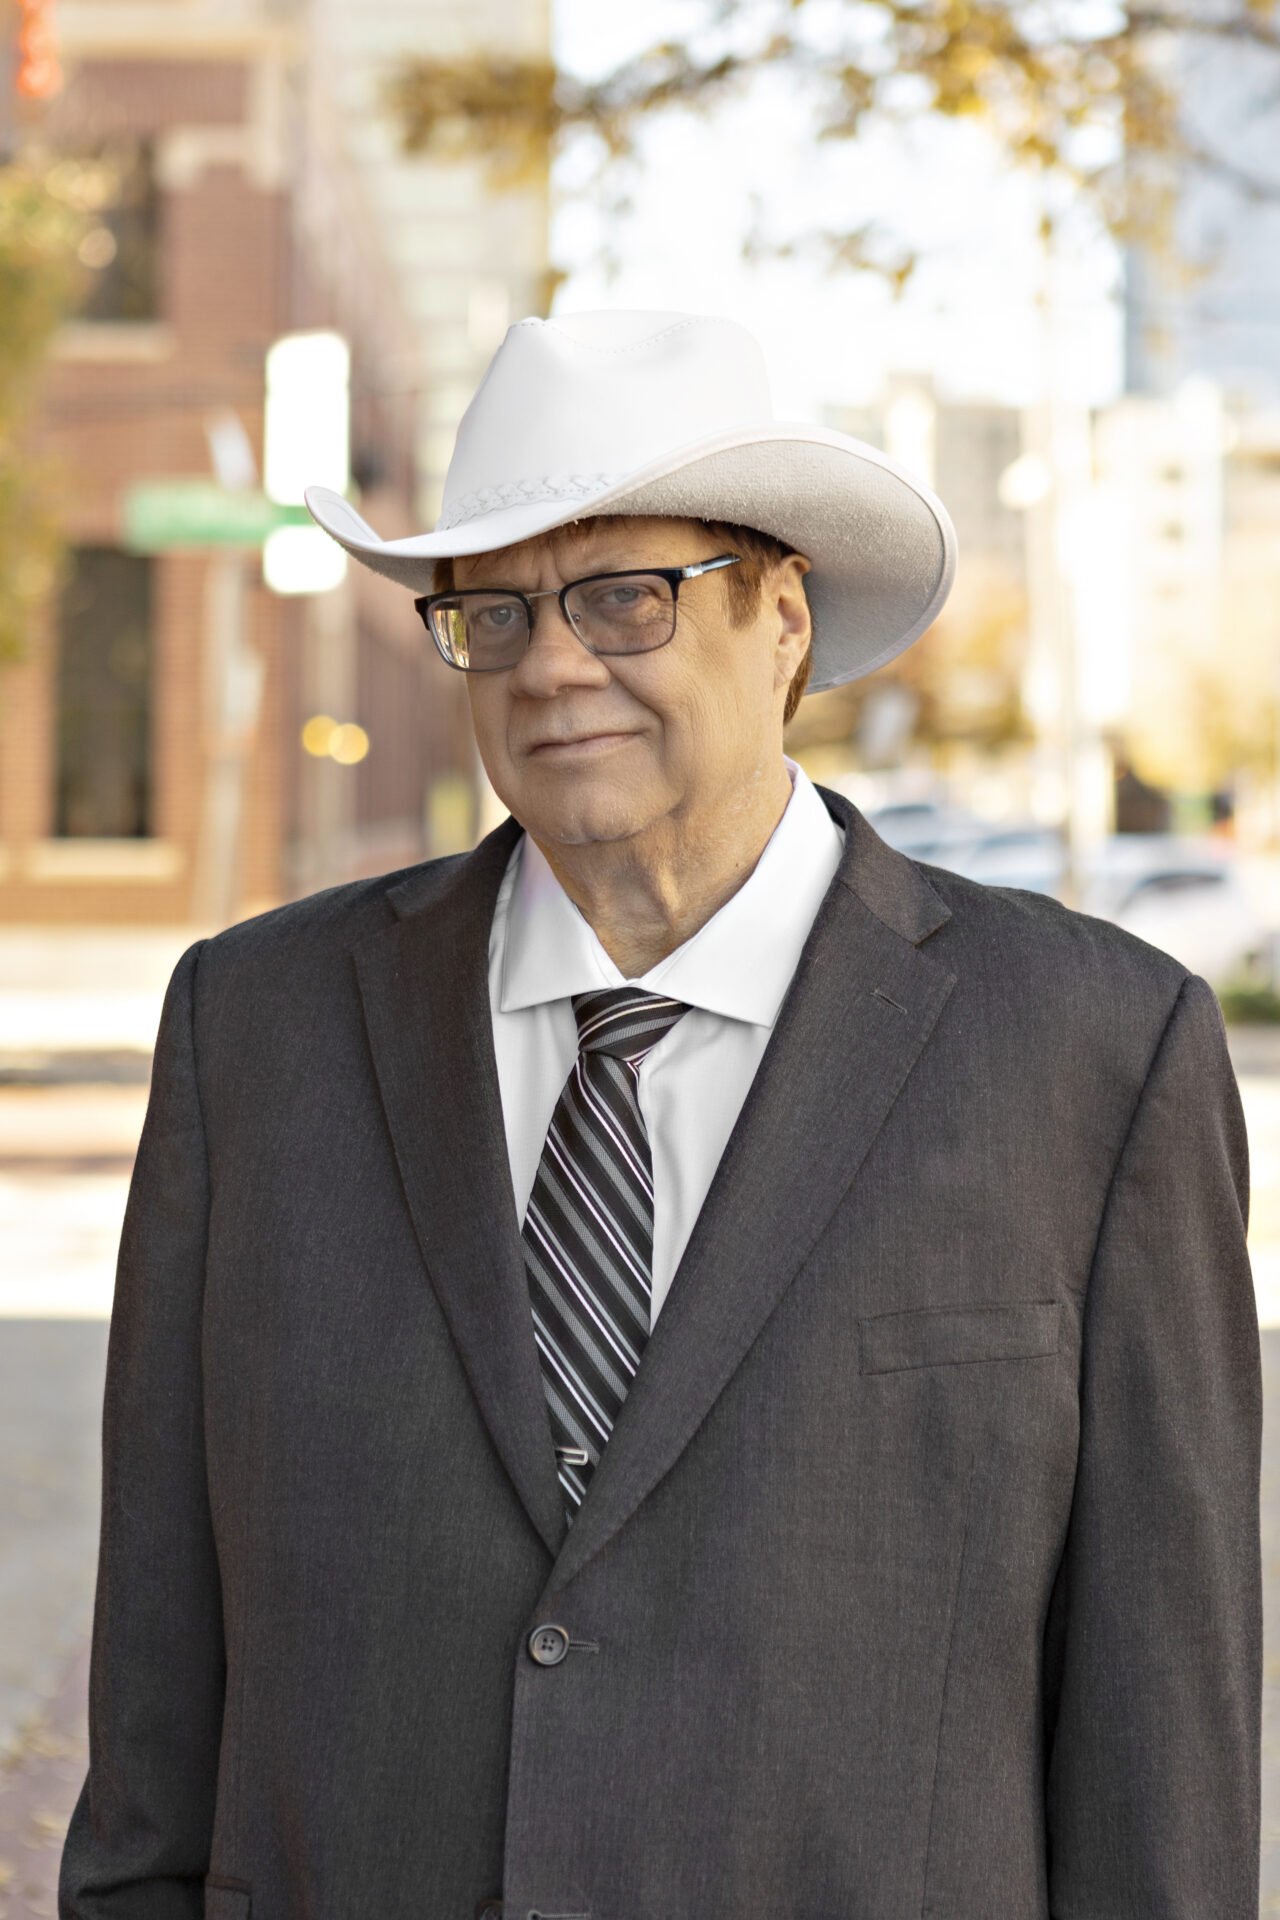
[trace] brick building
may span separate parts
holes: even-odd
[[[125,498],[137,481],[204,476],[232,455],[262,465],[266,351],[283,333],[332,328],[350,344],[351,473],[365,513],[385,535],[412,531],[432,505],[444,437],[493,341],[486,334],[499,310],[529,311],[545,259],[545,196],[529,194],[487,217],[470,181],[456,183],[469,219],[464,247],[449,225],[450,184],[433,169],[397,158],[393,129],[362,125],[376,109],[378,63],[425,41],[458,11],[441,0],[403,0],[393,14],[402,44],[362,45],[353,9],[255,0],[160,0],[146,7],[82,0],[59,9],[65,86],[24,128],[29,147],[92,212],[84,308],[58,339],[36,418],[37,452],[56,463],[71,561],[62,600],[26,661],[0,677],[0,925],[214,924],[335,880],[387,868],[466,841],[473,829],[475,779],[460,680],[428,655],[407,595],[356,568],[329,592],[281,595],[265,586],[257,548],[131,550],[125,539]],[[301,740],[307,719],[341,722],[351,753],[306,752]],[[542,6],[509,0],[524,33],[546,30]],[[431,293],[432,220],[441,225],[446,271]]]

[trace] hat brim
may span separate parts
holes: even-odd
[[[934,622],[950,590],[956,563],[956,538],[948,513],[932,493],[878,450],[840,434],[808,426],[771,423],[761,428],[687,446],[637,472],[580,494],[498,506],[447,530],[383,542],[344,498],[324,488],[307,488],[306,504],[316,522],[362,564],[419,593],[430,591],[435,560],[502,549],[585,517],[628,514],[732,521],[774,535],[810,559],[806,588],[814,619],[812,691],[830,688],[871,672],[899,655]]]

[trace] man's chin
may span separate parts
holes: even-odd
[[[542,791],[524,797],[528,804],[511,808],[514,814],[538,842],[547,841],[567,847],[623,841],[643,832],[664,810],[653,796],[641,796],[606,780],[580,778],[549,783]]]

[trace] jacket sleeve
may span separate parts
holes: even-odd
[[[1085,1304],[1080,1392],[1081,1438],[1072,1519],[1050,1615],[1046,1650],[1048,1745],[1047,1807],[1050,1909],[1057,1920],[1253,1920],[1258,1912],[1261,1620],[1259,1522],[1261,1387],[1256,1311],[1245,1241],[1248,1161],[1243,1119],[1216,1000],[1202,981],[1188,977],[1163,1032],[1111,1182]]]
[[[209,1185],[193,1048],[193,998],[199,947],[180,961],[168,991],[156,1049],[151,1093],[124,1224],[111,1325],[105,1397],[103,1509],[90,1684],[90,1765],[64,1848],[59,1900],[62,1920],[185,1920],[204,1912],[203,1879],[209,1858],[224,1688],[224,1658],[219,1580],[206,1484],[200,1351]]]

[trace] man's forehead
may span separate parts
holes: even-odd
[[[461,579],[500,572],[506,575],[537,571],[544,560],[552,559],[560,572],[580,569],[582,565],[611,564],[614,559],[631,560],[638,545],[646,549],[642,557],[660,565],[665,559],[659,545],[674,537],[702,534],[700,521],[648,516],[612,516],[600,515],[573,522],[526,541],[504,548],[456,559],[455,572]]]

